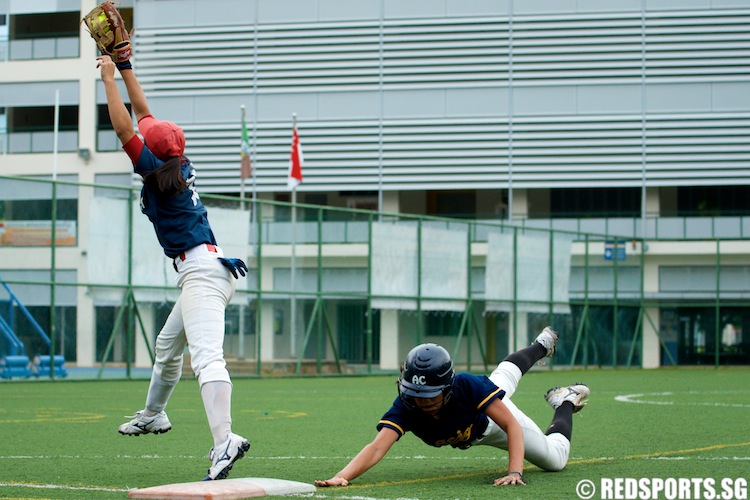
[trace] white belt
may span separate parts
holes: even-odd
[[[191,258],[200,255],[212,253],[219,257],[223,257],[223,252],[221,248],[212,244],[205,243],[196,246],[179,254],[174,260],[173,265],[177,271],[177,265]]]

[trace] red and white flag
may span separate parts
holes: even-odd
[[[252,174],[252,167],[250,154],[251,154],[246,124],[244,117],[244,108],[243,110],[242,132],[241,149],[240,153],[241,157],[241,174],[240,176],[242,180],[249,178]]]
[[[295,123],[293,130],[288,180],[288,188],[294,190],[298,185],[302,183],[303,178],[302,173],[303,155],[297,128]]]

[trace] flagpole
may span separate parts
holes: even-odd
[[[250,157],[253,167],[251,172],[252,178],[252,194],[251,215],[254,226],[257,219],[258,202],[257,197],[256,171],[255,164],[257,152],[256,148],[257,140],[258,104],[258,91],[257,87],[258,65],[258,2],[255,2],[255,9],[253,33],[253,82],[252,86],[253,92],[253,111],[252,134],[252,145],[250,149],[251,156]],[[253,234],[256,230],[253,226]],[[258,246],[261,243],[257,242]],[[255,249],[256,253],[257,256],[257,249]],[[259,352],[258,359],[260,359]]]
[[[238,359],[243,360],[245,356],[244,348],[245,322],[244,320],[245,304],[242,300],[239,305],[239,312],[238,327],[239,331],[238,348]],[[241,184],[240,196],[241,200],[240,209],[244,214],[245,208],[245,178],[242,166],[240,170]],[[245,106],[244,103],[241,107],[241,126],[245,128]]]
[[[58,195],[57,184],[58,162],[59,132],[60,89],[56,89],[55,94],[54,117],[53,151],[52,196],[51,231],[51,255],[50,278],[51,283],[50,290],[50,332],[49,336],[50,340],[49,350],[50,360],[50,378],[55,379],[54,361],[56,352],[56,297],[55,293],[56,283],[56,265],[57,199]],[[64,354],[64,331],[61,344],[63,348],[60,353]]]
[[[244,211],[245,209],[245,178],[243,174],[242,169],[240,169],[241,185],[240,195],[241,199],[241,210]],[[245,121],[245,105],[243,104],[240,106],[241,110],[241,123],[244,128]]]
[[[291,319],[290,327],[291,343],[291,355],[296,358],[296,233],[296,183],[292,186],[291,204],[292,202],[291,213],[291,290],[292,294],[291,299],[291,309],[290,313]],[[296,128],[296,121],[297,123],[296,113],[293,113],[293,135]]]

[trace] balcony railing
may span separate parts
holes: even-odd
[[[321,244],[367,244],[369,235],[367,221],[324,221],[320,223],[307,221],[288,222],[268,221],[262,222],[262,244],[317,244],[319,229]],[[640,239],[640,220],[624,219],[539,219],[514,222],[481,223],[471,226],[471,241],[477,243],[487,242],[489,234],[499,228],[519,227],[533,229],[548,229],[570,233],[574,239],[584,238],[586,234],[608,239],[616,238],[621,240]],[[750,239],[750,217],[669,217],[649,219],[650,228],[646,239],[672,240]],[[77,240],[77,225],[75,221],[58,221],[58,232],[62,229],[71,241]],[[0,238],[0,246],[32,246],[45,245],[40,241],[24,238],[11,243]],[[51,221],[35,221],[34,232],[38,232],[51,229]],[[251,229],[249,243],[253,244],[257,236],[257,229]],[[13,226],[14,221],[5,221],[7,227]],[[446,228],[455,222],[445,223]]]
[[[600,236],[604,239],[640,239],[644,237],[642,230],[642,219],[624,218],[587,218],[583,219],[528,219],[509,221],[483,221],[472,226],[472,242],[487,242],[488,234],[498,227],[519,227],[533,229],[544,229],[567,232],[582,237],[586,234]],[[647,231],[645,235],[645,239],[750,239],[750,216],[736,217],[717,217],[653,217],[646,220]],[[292,242],[306,244],[318,243],[318,222],[300,221],[295,222],[296,230],[292,239],[292,224],[289,222],[264,221],[262,231],[265,244],[288,244]],[[322,243],[366,243],[368,238],[368,221],[322,221],[321,226]],[[457,222],[445,222],[446,227]]]
[[[73,37],[68,36],[64,37],[40,38],[0,41],[0,62],[27,60],[49,59],[72,58],[77,58],[79,54],[80,40],[78,36]]]

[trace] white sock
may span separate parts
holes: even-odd
[[[152,416],[164,410],[173,390],[177,383],[177,381],[170,383],[164,380],[160,377],[152,373],[152,376],[147,396],[144,414],[147,416]]]
[[[224,381],[206,382],[201,388],[201,393],[207,418],[214,442],[214,447],[218,447],[222,443],[228,439],[231,431],[231,402],[232,384]]]

